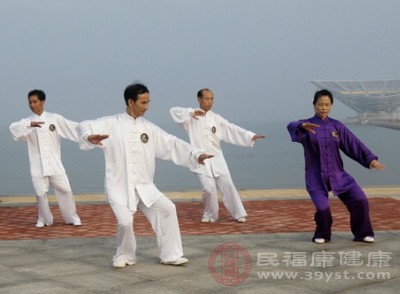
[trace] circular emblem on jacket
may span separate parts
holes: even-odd
[[[54,130],[55,132],[56,128],[54,124],[50,124],[49,126],[49,130],[53,132]]]
[[[144,134],[141,134],[140,138],[143,143],[147,143],[149,139],[149,137],[146,133],[142,133]]]
[[[211,130],[213,134],[214,133],[215,135],[216,131],[216,127],[214,125]]]

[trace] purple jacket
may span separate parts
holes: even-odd
[[[345,125],[337,120],[328,117],[324,121],[315,115],[314,117],[307,119],[289,123],[287,127],[291,137],[292,141],[302,144],[304,148],[305,166],[305,175],[306,185],[308,192],[323,191],[332,191],[334,195],[338,195],[347,191],[356,183],[353,177],[343,170],[343,162],[339,150],[343,151],[346,155],[359,163],[369,169],[370,162],[377,158]],[[301,128],[302,122],[308,122],[317,124],[321,127],[315,129],[316,134],[313,134]]]

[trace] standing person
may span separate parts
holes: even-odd
[[[197,98],[199,105],[199,109],[176,107],[171,108],[170,112],[173,120],[185,129],[188,134],[191,144],[203,149],[206,153],[210,153],[216,156],[212,159],[207,161],[205,165],[190,169],[198,175],[200,181],[203,187],[203,192],[202,196],[204,208],[204,212],[200,222],[204,223],[215,222],[218,218],[218,209],[219,211],[217,188],[221,191],[223,203],[231,215],[237,222],[242,223],[246,222],[247,214],[237,190],[233,182],[226,162],[220,144],[221,141],[241,146],[250,147],[254,146],[256,140],[265,137],[239,127],[229,122],[211,110],[214,100],[214,96],[212,91],[208,89],[200,89],[197,94]]]
[[[328,116],[331,110],[333,102],[333,95],[327,90],[319,90],[315,94],[313,102],[315,113],[313,117],[289,123],[287,127],[292,140],[303,145],[305,160],[305,174],[306,186],[316,209],[315,218],[316,226],[313,241],[320,244],[331,241],[331,227],[333,222],[328,198],[329,191],[338,196],[347,208],[350,214],[350,220],[351,230],[354,235],[354,241],[374,242],[374,234],[370,220],[368,201],[366,196],[354,179],[343,168],[340,150],[349,157],[356,161],[366,168],[375,169],[380,171],[384,169],[384,165],[378,161],[378,157],[373,154],[344,124]]]
[[[125,90],[124,95],[127,110],[123,113],[80,123],[81,143],[81,148],[88,150],[97,146],[103,149],[105,158],[106,171],[105,180],[105,187],[107,199],[111,206],[118,223],[117,241],[118,245],[116,252],[113,258],[113,267],[120,268],[136,263],[136,242],[133,229],[133,216],[139,208],[150,222],[157,237],[157,243],[160,252],[159,256],[162,264],[179,265],[187,263],[188,259],[184,258],[179,227],[175,205],[161,192],[157,188],[153,182],[155,170],[155,158],[173,161],[175,164],[190,167],[202,164],[205,159],[213,157],[211,155],[203,154],[201,150],[167,133],[143,117],[149,106],[150,97],[148,88],[144,84],[136,83],[128,86]]]
[[[74,142],[78,141],[77,129],[78,123],[66,119],[58,114],[44,111],[46,96],[42,90],[32,90],[28,94],[29,107],[34,114],[17,122],[12,123],[9,127],[13,139],[17,141],[24,141],[27,143],[32,181],[36,194],[38,209],[38,216],[36,227],[41,228],[45,226],[49,226],[53,224],[53,216],[50,209],[47,197],[50,185],[53,187],[62,216],[66,224],[72,224],[75,226],[80,226],[81,222],[77,212],[73,193],[61,159],[60,139],[62,138],[70,140]]]

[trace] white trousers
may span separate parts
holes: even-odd
[[[35,191],[37,197],[38,213],[38,220],[42,221],[49,226],[53,224],[53,218],[48,201],[47,196],[50,186],[52,186],[54,190],[60,210],[62,216],[66,224],[71,224],[81,220],[77,214],[75,202],[74,198],[69,181],[66,175],[65,175],[60,175],[41,177],[32,177],[32,181]]]
[[[155,203],[148,207],[140,200],[137,207],[139,208],[149,221],[156,235],[159,252],[159,257],[162,262],[166,262],[173,261],[183,256],[183,252],[178,220],[176,212],[175,204],[163,194]],[[126,205],[110,204],[117,219],[118,224],[117,239],[117,250],[112,261],[123,260],[128,263],[135,263],[137,259],[136,256],[136,241],[133,229],[133,225],[134,213]]]
[[[239,194],[231,178],[230,174],[225,175],[217,177],[210,177],[202,174],[198,174],[199,179],[203,187],[202,197],[204,209],[203,218],[208,218],[215,221],[218,219],[219,204],[218,203],[218,192],[217,187],[221,192],[221,197],[224,205],[233,218],[236,220],[239,218],[248,216],[245,210]]]

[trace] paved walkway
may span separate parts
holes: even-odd
[[[117,270],[111,267],[111,259],[115,249],[115,220],[110,208],[100,196],[78,197],[77,209],[84,225],[78,228],[63,224],[57,205],[52,206],[56,225],[39,229],[34,227],[37,212],[32,200],[14,201],[12,197],[0,198],[0,293],[155,293],[161,291],[165,293],[362,293],[398,293],[400,289],[400,252],[399,248],[400,226],[400,201],[397,193],[387,194],[382,191],[370,197],[370,210],[377,241],[373,244],[353,242],[349,227],[349,216],[344,206],[336,198],[331,201],[334,221],[332,242],[320,246],[310,242],[314,228],[313,216],[314,210],[310,200],[302,195],[291,197],[283,195],[262,197],[257,191],[244,193],[244,203],[249,215],[248,222],[244,224],[235,223],[222,207],[219,222],[211,224],[203,224],[199,222],[202,210],[202,204],[194,200],[196,193],[185,197],[170,195],[176,203],[182,236],[185,255],[191,261],[188,265],[180,267],[165,266],[159,264],[155,237],[147,221],[140,212],[135,217],[135,231],[138,238],[138,264]]]

